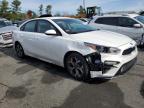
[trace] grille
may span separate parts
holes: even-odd
[[[134,50],[135,52],[136,47],[131,47],[133,48],[129,48],[123,51],[122,55],[128,55],[132,53]]]
[[[137,57],[127,63],[123,65],[116,75],[117,76],[118,75],[122,75],[129,71],[132,67],[137,61]]]
[[[4,33],[6,34],[2,34],[2,36],[4,40],[8,40],[12,39],[12,33]]]

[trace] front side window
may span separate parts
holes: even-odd
[[[95,23],[108,25],[117,26],[118,20],[118,18],[116,17],[105,17],[103,18],[98,18],[95,22]]]
[[[119,25],[119,26],[124,27],[134,27],[134,24],[138,24],[136,21],[130,18],[126,17],[120,17],[118,21]]]
[[[21,27],[21,30],[24,31],[31,32],[35,32],[36,28],[36,21],[31,21],[27,23]]]
[[[49,22],[44,20],[42,20],[38,21],[38,23],[37,32],[42,33],[44,33],[48,30],[55,30],[54,26],[50,23]]]
[[[82,21],[75,19],[53,19],[53,21],[63,29],[66,33],[70,34],[74,34],[86,32],[94,31],[97,29],[92,27],[91,27],[88,25],[84,25]]]

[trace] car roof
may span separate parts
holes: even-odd
[[[112,14],[110,15],[97,16],[94,16],[94,18],[107,17],[129,17],[133,18],[139,16],[138,14]]]
[[[73,19],[75,18],[65,17],[42,17],[40,18],[35,18],[38,19],[43,19],[47,20],[60,19]]]
[[[129,17],[133,18],[139,16],[138,14],[128,14]]]

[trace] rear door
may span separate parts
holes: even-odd
[[[137,39],[142,37],[143,32],[143,28],[136,28],[135,29],[134,24],[140,24],[138,22],[128,17],[119,17],[118,22],[118,31],[117,32],[128,36],[134,39],[134,40],[138,40]]]
[[[36,31],[36,27],[37,21],[35,20],[31,20],[33,21],[30,21],[23,25],[20,29],[21,33],[20,31],[19,34],[21,38],[20,41],[21,39],[21,43],[25,51],[28,52],[28,53],[33,55],[34,54],[37,52],[37,48],[35,48],[35,44],[34,39],[35,41],[35,36],[37,35]]]

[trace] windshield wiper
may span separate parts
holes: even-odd
[[[72,31],[66,33],[73,34],[77,34],[79,32],[70,32]]]

